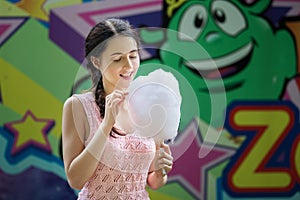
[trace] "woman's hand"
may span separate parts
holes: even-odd
[[[105,113],[105,115],[103,121],[107,126],[112,127],[115,123],[115,121],[120,109],[120,105],[123,103],[125,98],[128,94],[128,92],[124,90],[114,90],[112,93],[106,96]]]
[[[158,147],[160,148],[159,153],[158,161],[157,161],[158,166],[157,166],[159,170],[163,170],[163,174],[165,170],[165,172],[168,173],[171,171],[173,164],[173,158],[171,154],[171,149],[170,151],[169,145],[166,144],[162,142],[160,146]],[[164,173],[163,175],[165,175]]]
[[[168,173],[171,171],[173,164],[173,159],[169,145],[165,144],[162,141],[162,143],[157,145],[156,148],[156,153],[155,158],[154,158],[150,167],[149,172],[157,171],[163,172],[164,170],[167,174]]]
[[[172,157],[170,149],[168,145],[162,142],[160,145],[157,145],[157,152],[155,157],[153,160],[149,170],[147,181],[149,187],[155,190],[161,187],[166,184],[167,180],[167,178],[166,174],[170,172],[172,168],[173,164],[173,157]]]

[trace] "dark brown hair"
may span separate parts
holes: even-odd
[[[94,66],[91,61],[91,56],[99,57],[105,49],[110,38],[119,35],[127,36],[133,38],[136,42],[139,49],[140,42],[139,38],[137,33],[133,26],[129,24],[129,22],[125,20],[115,18],[111,18],[100,22],[93,27],[87,37],[85,41],[85,56],[87,60],[87,68],[90,73],[92,81],[92,90],[94,90],[95,100],[100,109],[100,116],[104,119],[105,109],[105,97],[106,95],[104,91],[102,79],[102,75],[99,69]]]

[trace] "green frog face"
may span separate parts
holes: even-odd
[[[217,126],[221,125],[226,107],[231,102],[235,100],[273,99],[277,99],[280,95],[284,86],[285,81],[296,73],[296,56],[293,38],[287,29],[276,29],[261,14],[269,5],[271,1],[262,1],[249,5],[243,4],[237,0],[206,0],[202,1],[198,0],[192,0],[184,3],[172,17],[169,22],[165,36],[165,40],[160,49],[160,56],[161,62],[179,71],[182,75],[186,77],[194,89],[200,106],[201,118]]]

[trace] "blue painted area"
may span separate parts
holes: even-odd
[[[11,175],[7,174],[0,170],[0,178],[1,182],[0,187],[0,200],[18,200],[29,199],[36,200],[40,199],[47,200],[53,200],[64,199],[68,200],[77,198],[77,196],[73,189],[69,187],[68,183],[64,180],[54,174],[50,172],[44,171],[34,167],[32,167],[19,174]]]

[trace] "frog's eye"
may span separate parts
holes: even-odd
[[[212,14],[215,21],[218,26],[226,33],[232,36],[236,36],[239,33],[246,28],[246,21],[244,16],[240,10],[230,2],[222,0],[217,1],[213,2],[212,7]]]
[[[197,39],[203,30],[205,25],[207,21],[207,12],[205,8],[203,6],[199,5],[194,5],[192,6],[191,6],[186,10],[182,16],[179,26],[179,36],[178,34],[179,39],[184,40],[192,40],[192,41]]]

